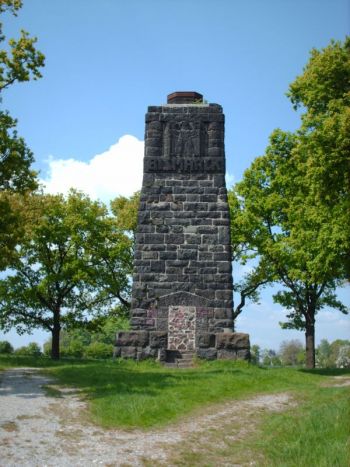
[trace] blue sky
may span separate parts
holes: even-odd
[[[24,6],[16,19],[8,15],[3,18],[5,35],[16,37],[21,27],[38,37],[38,48],[47,56],[42,80],[13,86],[4,94],[2,105],[18,118],[18,129],[35,154],[35,166],[49,191],[64,191],[73,185],[106,202],[118,194],[130,194],[140,187],[145,113],[148,105],[165,104],[167,94],[179,90],[193,90],[202,93],[207,101],[222,104],[226,117],[226,156],[229,182],[238,181],[255,157],[263,153],[270,134],[275,127],[294,131],[299,125],[299,117],[285,95],[289,85],[302,70],[313,47],[322,48],[332,39],[343,40],[350,31],[350,2],[346,0],[73,0],[24,0]],[[301,332],[280,330],[278,323],[284,315],[280,307],[272,303],[271,289],[263,292],[261,304],[247,307],[237,325],[238,329],[250,333],[252,342],[264,347],[277,348],[282,340],[303,337]],[[316,339],[350,338],[350,319],[333,311],[327,310],[320,313],[317,324]],[[44,341],[43,333],[18,338],[12,333],[1,337],[10,338],[15,345],[22,345],[31,340]],[[350,306],[349,288],[341,290],[341,298]]]

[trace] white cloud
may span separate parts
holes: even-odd
[[[227,189],[231,189],[235,182],[235,177],[234,175],[229,173],[227,171],[225,176]]]
[[[107,203],[111,199],[118,195],[130,196],[136,191],[141,189],[143,168],[143,164],[144,142],[131,135],[124,135],[119,140],[106,151],[101,154],[95,155],[90,161],[86,162],[80,161],[72,158],[68,159],[56,159],[52,157],[48,160],[49,166],[48,176],[42,181],[45,191],[49,193],[67,193],[71,187],[78,189],[89,195],[94,199],[99,199]]]
[[[141,189],[142,182],[143,166],[144,142],[131,135],[124,135],[106,151],[100,154],[94,156],[87,162],[82,161],[72,158],[66,159],[62,159],[51,156],[47,162],[49,166],[47,176],[40,180],[46,193],[60,193],[67,194],[70,188],[75,188],[87,194],[94,199],[99,199],[106,203],[118,195],[130,196],[136,191]],[[226,173],[226,179],[227,187],[230,188],[234,182],[235,178],[232,174]]]

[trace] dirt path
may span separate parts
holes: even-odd
[[[225,423],[236,424],[239,428],[236,435],[238,440],[247,434],[246,422],[255,412],[260,410],[279,411],[284,409],[292,403],[289,395],[284,393],[258,396],[247,400],[213,406],[203,415],[193,416],[169,427],[145,432],[141,431],[107,430],[95,426],[84,420],[85,403],[68,391],[63,391],[63,397],[59,398],[48,396],[42,386],[55,383],[47,377],[40,375],[37,370],[28,368],[8,370],[0,375],[0,466],[71,466],[142,466],[147,459],[149,466],[154,462],[158,465],[171,466],[171,454],[176,446],[194,434],[205,437],[208,432],[222,427]]]

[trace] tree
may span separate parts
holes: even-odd
[[[304,72],[290,87],[290,95],[293,103],[298,106],[302,103],[306,109],[300,130],[293,134],[279,130],[273,132],[264,156],[257,158],[245,173],[243,180],[237,187],[242,214],[241,222],[249,248],[258,251],[259,255],[268,265],[273,279],[285,287],[274,295],[274,300],[288,310],[288,321],[283,327],[304,330],[306,341],[306,363],[309,368],[315,367],[315,322],[317,312],[325,306],[333,307],[344,313],[349,311],[337,298],[335,292],[337,286],[342,285],[346,276],[349,247],[349,164],[344,161],[349,142],[347,131],[350,115],[348,111],[349,93],[349,39],[344,45],[333,43],[321,52],[313,51],[311,59]],[[336,163],[332,165],[323,159],[331,152]],[[331,197],[326,195],[323,185],[327,178]],[[337,183],[332,184],[340,170],[344,172]],[[332,87],[329,94],[320,90]],[[319,170],[325,181],[320,183]],[[333,71],[328,74],[328,65]]]
[[[114,317],[110,312],[107,316],[99,316],[97,320],[93,320],[84,327],[75,328],[67,331],[63,329],[60,333],[60,341],[61,355],[64,357],[71,357],[78,358],[87,357],[100,358],[111,357],[113,348],[115,341],[115,335],[118,330],[129,330],[129,321],[119,315]],[[49,356],[52,346],[52,339],[49,339],[44,345],[44,353]]]
[[[30,342],[27,346],[23,346],[18,348],[15,350],[15,354],[20,355],[37,357],[42,355],[42,353],[39,345],[35,342]]]
[[[340,347],[338,355],[336,362],[336,367],[339,368],[350,368],[350,345],[345,345],[341,347]]]
[[[140,192],[136,192],[130,197],[119,196],[110,202],[112,212],[114,216],[113,222],[115,227],[112,232],[112,236],[106,247],[104,255],[99,255],[102,259],[96,267],[100,270],[97,276],[100,280],[100,289],[104,291],[108,296],[117,298],[125,308],[118,308],[119,315],[127,316],[130,308],[131,276],[133,268],[134,250],[135,235],[136,231],[138,210],[140,201]],[[123,285],[123,296],[120,292],[120,287],[115,285],[119,284],[122,278],[127,281]],[[118,277],[116,277],[116,271],[118,271]],[[114,244],[114,248],[110,247]]]
[[[250,362],[255,365],[259,365],[260,359],[260,346],[256,345],[252,345],[250,351],[251,357]]]
[[[124,316],[128,315],[130,304],[131,277],[133,265],[133,240],[120,230],[115,219],[110,216],[100,227],[89,247],[90,247],[92,266],[90,269],[91,275],[90,279],[96,290],[96,304],[102,304],[117,300],[123,306],[117,306],[114,311]]]
[[[10,342],[6,341],[0,341],[0,354],[12,354],[14,351],[14,349]]]
[[[36,50],[35,45],[38,39],[29,37],[29,33],[21,29],[21,35],[18,40],[10,39],[8,44],[11,51],[1,50],[0,55],[0,92],[16,82],[24,82],[33,79],[35,80],[42,77],[39,70],[44,64],[45,57],[42,53]],[[8,11],[16,17],[18,11],[22,6],[23,2],[20,0],[0,0],[0,15]],[[2,23],[0,23],[0,42],[4,42],[5,38],[2,28]]]
[[[259,290],[275,280],[268,263],[260,256],[258,251],[249,241],[249,228],[247,232],[246,221],[240,198],[235,187],[228,191],[228,200],[230,212],[230,229],[232,253],[232,261],[237,264],[243,266],[250,262],[250,271],[246,273],[242,280],[238,282],[234,282],[233,289],[240,297],[238,303],[232,312],[233,322],[234,323],[243,310],[248,300],[255,303],[259,303]]]
[[[251,249],[256,249],[264,262],[268,264],[270,277],[285,287],[274,295],[274,301],[280,304],[288,310],[288,321],[283,327],[305,330],[307,358],[307,367],[314,367],[315,363],[315,319],[317,312],[327,305],[347,314],[347,308],[336,299],[335,287],[342,284],[344,270],[339,254],[339,244],[334,242],[334,237],[330,234],[333,226],[325,213],[314,205],[309,205],[305,200],[310,189],[307,177],[300,177],[301,167],[293,156],[293,149],[296,143],[296,136],[277,130],[270,137],[270,144],[264,156],[257,158],[245,173],[244,178],[237,188],[241,198],[243,228]]]
[[[18,137],[16,129],[17,122],[6,110],[0,109],[0,245],[0,270],[6,268],[11,257],[18,239],[22,237],[22,222],[18,217],[18,213],[12,209],[10,198],[13,193],[23,193],[33,190],[37,187],[36,174],[30,167],[34,160],[32,153],[26,145],[23,138]],[[41,77],[40,68],[44,66],[44,55],[35,49],[36,38],[31,38],[27,32],[22,30],[19,40],[9,39],[7,50],[0,48],[0,104],[2,100],[1,92],[16,82],[24,82]],[[23,3],[19,0],[0,0],[0,15],[9,12],[16,16]],[[5,41],[2,24],[0,22],[0,43]]]
[[[262,364],[265,366],[270,366],[272,367],[277,366],[281,366],[282,364],[280,357],[277,354],[275,350],[271,349],[264,349],[262,352]]]
[[[324,368],[328,368],[333,366],[335,366],[331,364],[331,348],[330,344],[327,339],[322,339],[316,350],[316,362],[318,367]]]
[[[301,75],[290,85],[288,95],[295,108],[303,110],[301,127],[296,134],[297,140],[293,155],[302,169],[299,174],[307,179],[310,187],[304,200],[308,208],[313,205],[317,211],[324,218],[324,234],[331,236],[332,242],[338,245],[332,249],[338,256],[345,270],[344,274],[349,280],[350,274],[350,182],[350,166],[349,161],[350,140],[350,36],[343,43],[333,41],[323,50],[312,49],[310,58]]]
[[[128,198],[123,196],[119,196],[111,201],[111,209],[116,218],[116,224],[122,231],[130,233],[129,234],[133,241],[134,240],[137,226],[137,219],[139,207],[140,199],[140,192],[135,192],[132,196]]]
[[[350,346],[350,340],[347,340],[337,339],[330,344],[330,366],[332,367],[336,367],[336,362],[338,358],[339,354],[341,348],[345,346]]]
[[[279,356],[283,365],[292,366],[299,365],[305,362],[303,357],[305,352],[302,343],[298,340],[292,340],[288,341],[282,341],[279,352]]]
[[[17,255],[11,264],[12,271],[8,277],[0,281],[0,328],[7,330],[14,326],[19,334],[40,327],[52,333],[52,358],[59,358],[59,338],[61,329],[70,329],[87,323],[92,312],[100,314],[106,311],[107,297],[99,295],[96,265],[106,250],[106,243],[111,239],[109,233],[112,225],[105,206],[88,198],[82,194],[72,191],[66,199],[60,195],[34,195],[30,198],[33,215],[32,226],[17,248]]]

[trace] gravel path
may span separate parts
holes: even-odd
[[[37,370],[29,368],[8,370],[0,375],[0,466],[42,466],[91,466],[100,465],[108,467],[117,466],[143,466],[146,459],[150,464],[157,460],[158,465],[171,466],[171,461],[168,457],[176,445],[195,433],[206,435],[207,430],[218,429],[223,426],[223,420],[230,424],[235,423],[243,429],[238,433],[237,438],[245,435],[244,421],[259,409],[274,411],[282,410],[292,403],[288,394],[261,395],[247,400],[227,403],[213,406],[203,415],[192,417],[162,429],[143,431],[106,430],[87,422],[85,414],[86,404],[78,398],[76,394],[62,389],[63,398],[49,397],[42,386],[55,384],[52,379],[39,374]]]

